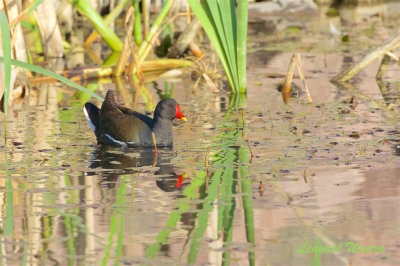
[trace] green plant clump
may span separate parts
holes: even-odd
[[[216,51],[225,71],[232,93],[246,93],[246,51],[247,33],[248,11],[248,0],[238,0],[237,15],[235,8],[235,0],[223,0],[219,1],[211,0],[187,0],[194,13],[201,23],[204,29]]]

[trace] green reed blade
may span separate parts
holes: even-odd
[[[238,0],[238,20],[239,26],[238,24],[237,43],[237,55],[238,67],[239,89],[240,93],[245,93],[247,89],[246,68],[246,59],[247,61],[246,54],[247,37],[248,11],[248,0]]]
[[[227,192],[225,196],[227,207],[226,205],[225,210],[223,216],[224,233],[223,234],[223,241],[226,245],[231,243],[233,238],[233,227],[234,213],[236,206],[236,202],[234,196],[236,194],[236,190],[237,178],[235,178],[238,173],[231,168],[226,170],[226,175],[224,175],[223,183],[222,185],[226,187]],[[231,249],[227,248],[223,255],[223,265],[230,265],[230,250]]]
[[[231,70],[235,79],[235,84],[237,89],[239,87],[239,83],[237,63],[237,51],[236,28],[236,23],[235,4],[235,0],[221,0],[219,3],[221,15],[222,24],[224,31],[225,37],[227,44],[227,48],[228,48],[227,52],[229,56],[231,65]]]
[[[218,218],[217,231],[219,236],[221,233],[221,231],[224,227],[224,219],[225,209],[229,207],[225,205],[227,204],[219,204],[218,209]],[[220,189],[220,198],[226,201],[227,201],[227,197],[228,191],[227,187],[225,184],[224,178],[222,182],[223,184]]]
[[[220,184],[222,172],[217,172],[210,178],[211,182],[209,187],[208,194],[204,200],[203,209],[199,211],[197,220],[198,222],[196,227],[193,231],[192,241],[187,259],[187,264],[195,264],[197,260],[197,257],[200,247],[204,233],[208,225],[209,214],[215,206],[214,207],[213,203],[217,197],[218,193],[218,189]]]
[[[97,99],[101,100],[102,101],[105,99],[103,98],[97,94],[88,90],[84,87],[62,76],[44,68],[34,65],[30,64],[17,60],[12,59],[11,62],[12,65],[26,69],[30,71],[38,73],[55,79],[67,85],[86,93]],[[5,59],[4,58],[0,56],[0,61],[1,63],[5,61]]]
[[[116,5],[104,19],[104,22],[108,25],[117,18],[123,12],[125,8],[128,4],[131,1],[129,0],[120,0],[122,1],[118,1],[118,2]]]
[[[246,236],[247,242],[252,244],[254,249],[255,241],[254,218],[254,214],[252,200],[253,199],[252,192],[252,188],[251,179],[247,177],[247,171],[249,160],[249,150],[246,148],[239,148],[239,159],[240,163],[239,170],[241,181],[242,200],[244,212],[245,220]],[[249,260],[249,265],[255,265],[255,253],[253,249],[248,252]]]
[[[4,11],[0,11],[0,26],[1,24],[2,41],[3,55],[4,61],[0,61],[4,63],[4,103],[3,101],[4,107],[4,113],[5,117],[7,117],[8,111],[8,102],[10,90],[11,74],[11,52],[10,31],[7,17]]]
[[[210,20],[213,24],[215,26],[216,32],[222,46],[223,51],[227,59],[230,73],[233,79],[235,91],[238,86],[238,80],[236,62],[236,55],[235,57],[236,49],[233,47],[235,42],[232,35],[231,40],[229,37],[229,33],[232,32],[232,24],[228,24],[228,19],[226,19],[227,15],[223,13],[227,10],[221,10],[222,6],[225,9],[229,9],[227,0],[223,0],[218,3],[218,1],[213,1],[201,0],[202,5],[205,10],[209,10],[207,13]],[[228,14],[230,15],[230,11]]]
[[[142,36],[141,17],[140,9],[139,4],[139,0],[134,0],[133,4],[134,6],[134,13],[135,15],[134,20],[135,18],[134,25],[134,38],[136,45],[140,46],[142,42],[143,37]]]
[[[189,5],[202,25],[202,26],[215,49],[227,76],[228,81],[230,85],[232,92],[235,92],[235,85],[233,77],[228,61],[227,57],[223,49],[223,46],[218,36],[216,27],[210,19],[207,13],[197,0],[188,0]]]
[[[72,218],[68,216],[64,216],[64,228],[67,239],[66,241],[67,255],[67,264],[69,265],[73,265],[75,257],[76,257],[76,243],[74,237],[74,226],[72,223]],[[72,185],[71,184],[71,180],[68,172],[65,172],[64,175],[65,184],[67,187]],[[71,198],[68,198],[67,201],[68,205],[72,203]]]
[[[146,256],[152,258],[156,257],[160,249],[162,244],[166,244],[168,240],[170,234],[176,227],[182,215],[182,213],[190,211],[190,200],[197,198],[197,189],[204,184],[206,175],[206,173],[200,171],[196,173],[196,178],[193,179],[191,184],[183,191],[184,198],[179,200],[177,206],[177,210],[170,212],[166,224],[165,229],[161,230],[158,234],[156,238],[156,242],[153,244],[147,247],[146,252]]]
[[[127,201],[127,195],[126,197],[127,187],[126,183],[127,179],[126,176],[121,176],[120,179],[119,185],[116,192],[116,198],[113,207],[114,207],[113,212],[110,218],[110,226],[107,244],[105,248],[103,257],[101,261],[101,265],[110,265],[111,249],[114,245],[114,236],[116,239],[117,244],[116,247],[116,252],[113,254],[121,254],[121,250],[123,245],[123,236],[125,221],[125,215],[126,211],[123,207],[126,205]]]
[[[4,226],[3,231],[4,235],[9,236],[13,234],[14,228],[14,201],[13,199],[14,195],[12,185],[12,181],[9,177],[6,180],[6,216],[4,220]],[[8,168],[7,171],[8,173]]]
[[[113,51],[122,51],[123,45],[122,41],[119,38],[107,25],[103,19],[99,14],[90,4],[87,0],[68,0],[72,5],[79,13],[87,18],[99,34]]]
[[[218,1],[200,0],[200,5],[198,0],[188,0],[189,5],[201,23],[216,51],[225,71],[232,93],[246,93],[246,49],[247,33],[248,11],[248,0],[238,0],[238,16],[236,16],[235,7],[235,0],[220,0]]]
[[[148,33],[145,37],[140,46],[137,53],[139,57],[139,63],[142,63],[145,59],[150,51],[149,47],[150,45],[151,48],[152,44],[151,42],[161,27],[162,22],[169,12],[174,2],[174,0],[167,0],[164,4],[160,12],[155,20],[152,25]]]
[[[21,254],[23,254],[23,258],[21,264],[22,266],[26,266],[27,265],[28,255],[28,245],[27,241],[24,241],[23,253]]]

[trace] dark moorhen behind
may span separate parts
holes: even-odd
[[[89,124],[96,136],[99,144],[121,147],[154,147],[154,137],[158,147],[167,147],[173,145],[173,136],[172,123],[173,119],[177,118],[181,120],[186,121],[185,117],[180,110],[180,107],[174,99],[163,99],[157,105],[155,110],[153,119],[148,116],[116,104],[112,91],[108,91],[104,101],[100,109],[90,102],[86,103],[83,110]]]

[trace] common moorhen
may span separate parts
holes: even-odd
[[[123,147],[151,147],[156,145],[159,147],[167,147],[173,145],[173,136],[172,123],[173,119],[177,118],[181,120],[186,121],[185,117],[180,110],[180,107],[174,99],[163,99],[157,105],[155,110],[153,119],[148,116],[116,104],[112,90],[108,91],[104,101],[100,109],[90,102],[85,103],[83,111],[91,128],[94,132],[97,138],[98,143],[112,146]]]

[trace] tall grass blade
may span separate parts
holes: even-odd
[[[229,0],[223,0],[219,2],[220,4],[220,9],[223,26],[224,31],[228,49],[227,52],[229,56],[230,60],[231,68],[232,73],[235,80],[235,84],[236,88],[239,88],[238,70],[237,65],[237,51],[236,28],[236,20],[235,5],[235,1]]]
[[[130,3],[130,0],[122,0],[118,2],[118,3],[110,12],[104,19],[104,24],[105,22],[107,26],[108,25],[112,22],[124,11],[126,6]],[[85,47],[90,47],[91,43],[95,41],[98,35],[98,33],[97,31],[93,31],[85,41],[84,46]]]
[[[134,3],[133,3],[135,11],[134,13],[135,15],[134,20],[135,18],[134,27],[134,38],[136,45],[140,46],[140,45],[142,42],[142,36],[141,17],[139,4],[139,0],[134,0]],[[130,32],[127,34],[131,34]]]
[[[233,225],[234,215],[236,204],[234,196],[236,192],[237,179],[235,178],[238,173],[231,168],[224,172],[223,182],[222,186],[226,187],[225,203],[226,205],[223,216],[224,233],[223,234],[223,242],[229,245],[232,241],[233,237]],[[223,265],[230,265],[230,249],[227,249],[223,255]],[[234,152],[233,156],[236,156],[236,152],[235,149],[230,149]],[[222,193],[221,196],[222,198]]]
[[[138,51],[139,60],[139,64],[143,62],[147,56],[152,46],[152,41],[155,36],[158,32],[161,27],[161,24],[164,19],[170,10],[174,2],[174,0],[167,0],[164,4],[162,9],[158,15],[145,38],[141,44]]]
[[[125,214],[126,212],[123,207],[126,205],[127,201],[126,193],[127,189],[126,180],[128,179],[124,176],[122,176],[120,181],[119,186],[116,192],[116,198],[114,204],[113,203],[114,210],[110,218],[110,226],[108,238],[108,242],[104,250],[104,255],[101,261],[101,265],[110,265],[111,250],[115,242],[114,238],[116,238],[116,242],[117,240],[115,255],[121,254],[121,250],[123,245],[123,234],[125,226]]]
[[[4,11],[0,11],[0,20],[2,39],[2,44],[3,56],[4,60],[0,62],[4,63],[4,103],[3,101],[4,107],[3,107],[5,117],[7,117],[8,111],[8,102],[10,90],[11,74],[11,52],[10,31],[7,17]]]
[[[62,76],[44,68],[34,65],[30,64],[17,60],[11,59],[11,64],[15,66],[23,68],[33,72],[41,74],[55,79],[67,85],[86,93],[102,101],[105,99],[95,93],[90,91],[84,87]],[[0,56],[0,60],[1,64],[6,59]]]
[[[227,76],[228,81],[230,85],[232,92],[235,92],[235,84],[231,70],[229,64],[227,56],[224,51],[223,46],[220,39],[219,39],[217,31],[216,26],[213,21],[211,21],[208,14],[212,14],[210,10],[205,10],[201,4],[196,0],[187,0],[192,10],[201,23],[207,35],[215,49]],[[209,6],[203,3],[205,7]]]
[[[76,257],[76,244],[74,236],[74,229],[77,229],[76,228],[72,222],[72,218],[68,216],[64,216],[64,228],[67,239],[66,241],[67,257],[67,264],[69,265],[73,265],[75,257]],[[69,174],[65,171],[64,176],[66,186],[70,186],[71,182]],[[72,203],[70,199],[69,198],[68,203],[71,204]]]
[[[177,206],[177,210],[170,212],[167,220],[165,229],[161,230],[158,234],[156,238],[156,242],[153,244],[147,247],[146,252],[146,256],[152,258],[156,257],[160,249],[162,244],[166,244],[168,240],[170,233],[175,229],[177,225],[179,220],[181,219],[182,213],[190,211],[191,206],[189,201],[197,197],[197,189],[203,185],[205,181],[206,173],[198,171],[196,177],[189,186],[185,188],[183,192],[184,198],[179,200]]]
[[[197,261],[198,252],[199,252],[202,239],[208,225],[209,214],[215,206],[213,203],[216,199],[218,194],[218,189],[220,184],[222,172],[216,172],[211,178],[211,183],[209,187],[208,194],[204,200],[203,208],[198,214],[198,222],[196,227],[193,231],[192,242],[189,251],[187,259],[187,264],[195,264]]]
[[[248,12],[248,0],[238,0],[238,20],[237,47],[238,72],[239,80],[239,89],[240,93],[246,93],[247,88],[246,69],[246,62],[247,58],[246,57],[247,34]]]
[[[4,235],[9,236],[13,234],[14,224],[14,202],[13,197],[14,197],[12,184],[12,180],[8,177],[6,180],[6,216],[4,220],[4,224],[3,231]],[[7,163],[7,174],[8,172],[8,161]]]
[[[242,201],[244,210],[245,222],[246,236],[247,242],[252,244],[254,249],[255,241],[254,218],[254,214],[252,202],[252,188],[251,179],[247,177],[247,170],[248,166],[247,165],[249,161],[249,152],[247,148],[239,148],[239,160],[241,164],[239,167],[239,171],[241,179]],[[255,253],[253,250],[249,250],[248,254],[249,258],[249,265],[255,265]]]

